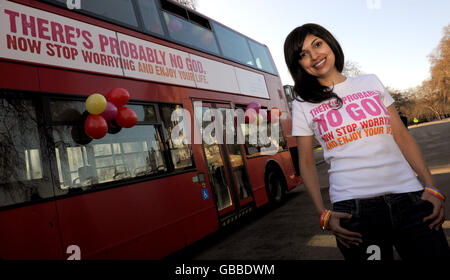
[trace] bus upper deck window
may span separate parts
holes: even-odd
[[[253,58],[248,45],[247,41],[245,37],[217,23],[213,22],[213,26],[215,31],[221,48],[224,56],[238,62],[253,66],[255,65]]]
[[[170,37],[175,40],[194,47],[216,54],[219,54],[219,50],[215,39],[212,31],[197,23],[193,23],[179,16],[163,11],[163,16],[169,32]]]
[[[251,40],[248,40],[251,50],[255,58],[256,62],[256,67],[263,70],[273,74],[277,74],[274,67],[268,50],[266,46],[262,45]]]
[[[137,21],[132,2],[131,0],[97,0],[93,1],[82,1],[81,9],[87,11],[103,17],[104,17],[123,23],[136,27],[138,26]]]
[[[160,19],[156,5],[154,1],[155,0],[138,0],[139,9],[141,14],[144,25],[145,30],[150,32],[155,33],[162,35],[164,35],[164,32],[161,24]]]

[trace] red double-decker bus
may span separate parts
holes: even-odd
[[[167,0],[52,0],[38,1],[20,0],[12,1],[0,0],[0,259],[160,259],[224,227],[266,203],[281,201],[284,193],[300,184],[296,145],[291,135],[291,120],[288,106],[277,71],[267,47],[203,15]],[[266,144],[248,142],[250,125],[238,122],[234,128],[237,135],[245,136],[245,143],[220,141],[225,134],[214,133],[209,135],[211,141],[198,143],[173,140],[173,129],[188,119],[172,117],[180,107],[192,116],[190,134],[204,140],[203,134],[215,119],[204,118],[202,112],[210,111],[226,115],[227,110],[243,108],[253,101],[258,101],[263,109],[280,108],[282,112],[277,146],[277,152],[273,154],[261,153]],[[134,110],[138,118],[137,124],[131,128],[113,129],[102,139],[92,139],[85,134],[83,124],[86,117],[85,100],[92,93],[106,94],[113,88],[125,88],[132,97],[126,106]]]

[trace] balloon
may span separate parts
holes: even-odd
[[[100,115],[104,117],[106,121],[109,121],[115,119],[117,115],[118,111],[116,106],[112,103],[108,101],[107,100],[107,105],[105,111]]]
[[[93,139],[87,135],[83,128],[84,127],[77,126],[73,126],[71,130],[71,135],[74,142],[80,145],[86,145],[90,143]]]
[[[126,89],[122,88],[113,88],[106,96],[106,100],[112,103],[118,108],[128,103],[130,97],[129,93]]]
[[[266,120],[267,118],[267,110],[265,109],[260,109],[258,114],[262,116],[263,120]]]
[[[99,139],[105,136],[108,130],[108,126],[106,120],[100,115],[94,115],[90,114],[87,118],[84,124],[84,128],[87,135],[92,138],[95,139]]]
[[[260,109],[258,114],[257,115],[257,123],[258,125],[262,123],[263,121],[267,120],[267,114],[266,109]]]
[[[258,113],[261,107],[260,103],[256,101],[253,101],[249,103],[246,108],[246,111],[250,109],[252,109],[256,111],[256,113]]]
[[[108,126],[108,133],[112,134],[116,134],[120,132],[122,128],[123,127],[119,126],[115,120],[111,120],[107,122]]]
[[[275,122],[279,120],[277,119],[279,119],[277,114],[273,113],[273,114],[272,116],[272,111],[271,111],[268,116],[268,122]]]
[[[264,117],[260,114],[258,112],[256,120],[258,125],[262,123],[264,121]]]
[[[98,115],[102,113],[106,108],[107,104],[107,102],[104,96],[98,93],[94,93],[89,96],[86,101],[86,110],[90,113],[94,115]]]
[[[277,107],[273,107],[272,110],[276,111],[274,112],[278,111],[278,116],[281,117],[282,113],[281,109],[280,109]]]
[[[85,121],[89,115],[90,114],[86,111],[81,115],[80,113],[80,120],[79,124],[73,126],[71,131],[71,135],[74,142],[80,145],[86,145],[90,143],[93,139],[86,134],[84,128],[83,128]]]
[[[250,110],[246,110],[245,115],[245,122],[247,123],[251,123],[255,122],[257,118],[257,114],[255,110],[253,109],[248,109]]]
[[[269,116],[268,114],[268,118],[269,122],[274,122],[278,121],[279,118],[282,114],[281,110],[279,108],[275,107],[273,107],[270,111]]]
[[[118,113],[116,119],[117,124],[121,126],[121,127],[130,128],[136,124],[137,122],[137,116],[135,112],[130,108],[126,107],[122,107],[118,108]]]

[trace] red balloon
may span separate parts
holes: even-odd
[[[117,107],[119,107],[123,106],[128,103],[130,96],[129,92],[126,89],[122,88],[113,88],[106,96],[106,100],[112,103]]]
[[[106,120],[100,115],[94,115],[90,114],[86,119],[84,124],[84,128],[87,135],[92,138],[95,139],[99,139],[105,136],[108,130],[108,126]]]
[[[268,119],[270,122],[274,122],[278,121],[280,116],[282,115],[282,111],[277,107],[273,107],[270,111],[268,115]],[[273,113],[273,118],[272,116]]]
[[[118,113],[116,119],[115,119],[118,125],[125,128],[130,128],[137,124],[137,116],[135,112],[131,108],[125,107],[121,107],[119,108],[118,109]]]
[[[245,115],[245,122],[248,123],[252,123],[256,121],[257,119],[257,114],[255,110],[253,109],[248,109],[250,110],[246,110]]]
[[[278,112],[278,116],[281,117],[282,113],[281,109],[280,109],[277,107],[273,107],[272,110],[277,110]]]

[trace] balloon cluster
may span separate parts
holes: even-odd
[[[276,107],[273,107],[268,113],[265,109],[261,109],[261,106],[259,102],[255,101],[249,103],[246,107],[245,112],[245,122],[250,123],[257,122],[259,125],[262,121],[267,120],[270,122],[275,122],[278,120],[282,113],[280,109]]]
[[[108,131],[113,134],[119,132],[122,127],[130,128],[137,123],[137,116],[133,109],[123,106],[128,103],[130,96],[127,90],[122,88],[113,88],[106,96],[106,98],[102,95],[98,93],[91,94],[86,101],[86,110],[90,113],[87,117],[84,123],[84,129],[86,134],[93,139],[99,139],[105,136]]]

